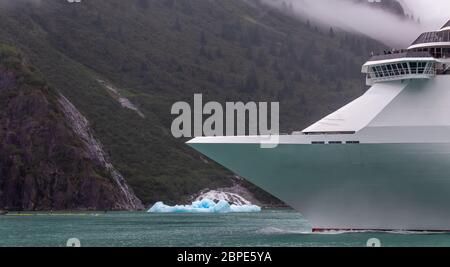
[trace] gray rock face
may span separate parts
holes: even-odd
[[[88,122],[67,99],[57,93],[46,85],[23,82],[23,75],[17,71],[10,71],[3,67],[0,61],[0,210],[133,210],[142,208],[142,204],[129,188],[121,174],[114,168],[107,158],[100,143],[94,137],[90,129]]]
[[[134,194],[131,188],[129,187],[124,178],[114,167],[109,161],[103,149],[101,144],[93,135],[90,129],[88,120],[79,112],[73,104],[62,95],[61,94],[58,100],[63,112],[70,123],[72,129],[82,141],[84,146],[87,148],[90,153],[92,159],[102,166],[112,178],[122,193],[121,209],[131,210],[138,209],[143,209],[144,207],[139,199]]]

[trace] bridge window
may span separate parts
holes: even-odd
[[[376,78],[379,78],[380,77],[375,67],[371,67],[371,73],[369,73],[370,78],[372,78],[373,74]]]
[[[403,69],[405,70],[405,74],[410,74],[409,67],[408,69],[408,64],[406,63],[402,63]]]
[[[388,73],[387,67],[384,65],[381,66],[382,70],[383,76],[389,76]]]
[[[425,71],[426,65],[427,67],[427,62],[419,62],[418,65],[418,72],[419,74],[423,74]]]
[[[396,64],[394,64],[393,66],[392,64],[393,71],[394,69],[394,73],[396,76],[400,75],[399,71]]]
[[[397,67],[399,71],[400,75],[405,75],[406,73],[405,69],[401,66],[403,65],[399,63],[398,62]]]
[[[388,71],[388,76],[394,76],[393,70],[391,65],[386,65],[386,67]]]
[[[408,77],[402,77],[410,74],[415,75],[431,75],[431,76],[435,74],[435,64],[430,61],[424,61],[420,61],[406,62],[402,62],[389,64],[385,64],[374,66],[368,67],[367,78],[369,80],[382,80],[380,81],[389,80],[398,80],[403,79]],[[414,78],[422,78],[420,77],[411,77]],[[450,47],[448,53],[450,54]]]
[[[410,64],[411,73],[413,74],[417,74],[417,64],[418,66],[417,62],[412,62],[408,63]]]
[[[378,72],[379,77],[384,77],[383,71],[381,67],[380,66],[376,66],[377,74]]]

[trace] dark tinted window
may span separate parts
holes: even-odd
[[[448,42],[450,41],[450,37],[449,36],[450,30],[445,30],[447,31],[434,32],[430,32],[424,33],[421,35],[419,37],[412,45],[424,43],[439,42]]]
[[[412,74],[416,74],[417,72],[417,62],[410,62],[409,65],[410,63],[411,72]]]

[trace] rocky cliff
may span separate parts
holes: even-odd
[[[15,49],[0,45],[0,209],[26,210],[130,210],[142,208],[142,204],[128,187],[123,177],[109,162],[101,145],[94,137],[89,127],[89,123],[68,100],[47,85],[34,68],[27,65],[25,61]]]

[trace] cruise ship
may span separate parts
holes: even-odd
[[[372,56],[362,67],[362,72],[367,74],[367,85],[372,86],[366,93],[352,102],[300,132],[277,136],[278,146],[268,149],[260,145],[268,141],[266,136],[211,137],[197,137],[188,142],[191,147],[282,200],[305,216],[314,231],[359,231],[363,230],[384,231],[398,230],[413,231],[450,231],[450,24],[450,20],[438,31],[423,33],[408,49],[388,51],[381,55]]]

